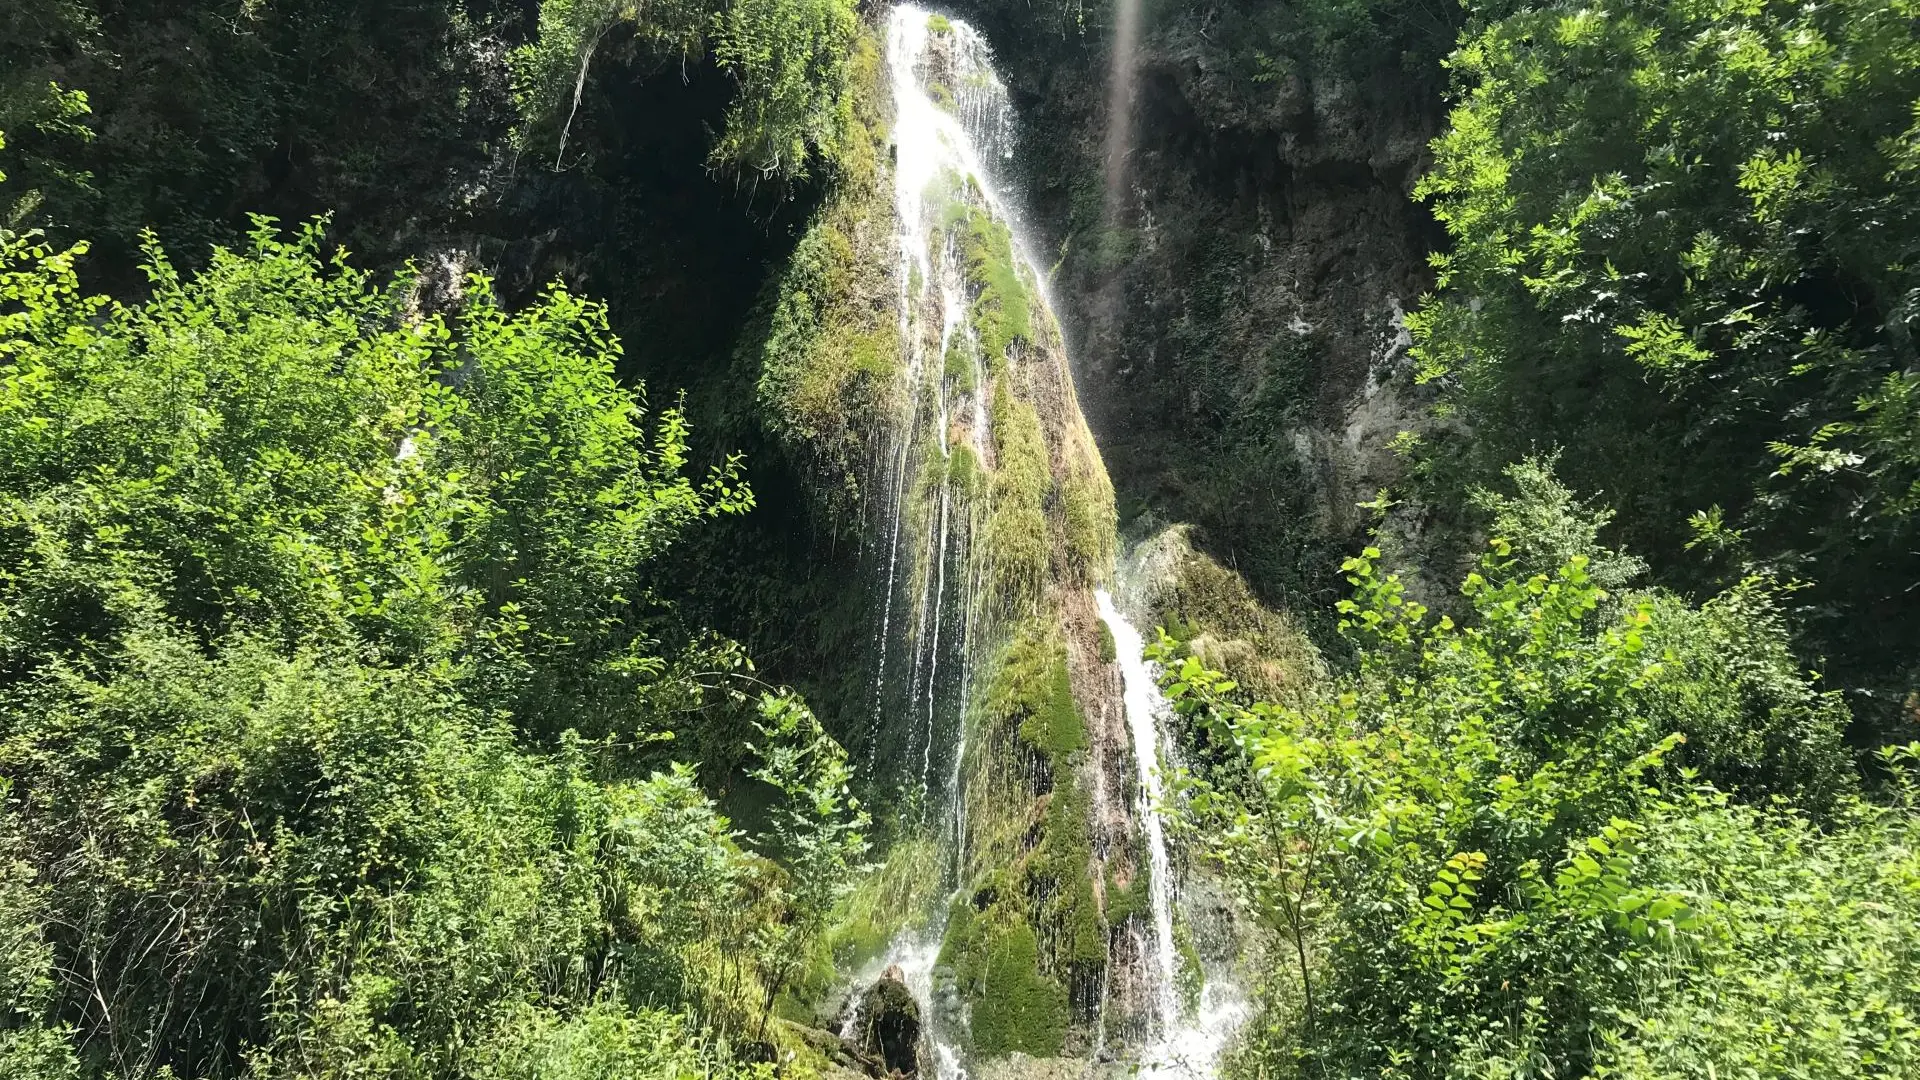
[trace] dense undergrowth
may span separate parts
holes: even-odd
[[[1501,522],[1546,527],[1497,539],[1461,587],[1465,614],[1457,621],[1410,600],[1371,547],[1345,565],[1355,596],[1341,606],[1359,666],[1295,705],[1259,703],[1163,636],[1164,681],[1200,755],[1177,794],[1187,835],[1273,940],[1261,986],[1264,1008],[1234,1066],[1249,1075],[1522,1076],[1904,1076],[1916,1066],[1915,928],[1920,925],[1920,865],[1915,854],[1917,743],[1880,752],[1887,790],[1863,800],[1839,736],[1845,707],[1796,667],[1781,628],[1777,586],[1756,577],[1701,605],[1628,584],[1637,566],[1592,542],[1596,520],[1534,466],[1515,472],[1521,490]]]
[[[648,569],[688,529],[753,505],[732,464],[689,478],[684,420],[612,380],[614,344],[599,308],[559,290],[511,315],[473,278],[454,317],[420,315],[405,279],[384,286],[319,252],[317,228],[286,242],[263,220],[245,252],[217,252],[206,272],[185,276],[151,248],[149,300],[121,306],[80,291],[69,252],[10,235],[0,243],[0,546],[1,550],[0,833],[8,999],[0,1062],[9,1077],[316,1075],[544,1076],[746,1069],[741,1051],[787,1041],[766,1011],[832,908],[863,845],[845,757],[797,698],[759,689],[737,647],[680,622],[655,596]],[[753,827],[732,827],[711,793],[738,788]]]
[[[850,793],[855,766],[799,697],[761,683],[748,651],[811,679],[826,722],[866,723],[869,599],[844,581],[858,557],[876,440],[902,402],[883,73],[877,38],[847,0],[104,4],[54,0],[0,10],[0,120],[12,182],[0,189],[0,1074],[25,1078],[803,1076],[818,1070],[834,979],[945,914],[939,985],[967,1006],[969,1051],[1045,1057],[1090,1049],[1117,936],[1150,913],[1140,855],[1099,836],[1084,683],[1116,658],[1064,605],[1112,565],[1115,500],[1034,280],[966,177],[947,177],[939,233],[965,267],[968,319],[936,366],[946,393],[984,395],[987,432],[927,457],[902,484],[913,534],[952,495],[982,616],[965,777],[967,850],[955,866],[898,790],[885,865],[860,872],[870,824]],[[1209,131],[1144,142],[1137,168],[1247,140],[1248,175],[1307,192],[1402,183],[1295,152],[1326,112],[1451,85],[1453,109],[1418,190],[1448,235],[1433,293],[1408,318],[1415,370],[1358,373],[1426,411],[1396,443],[1408,471],[1364,510],[1330,508],[1300,431],[1329,405],[1328,329],[1276,318],[1246,282],[1270,241],[1156,191],[1161,224],[1115,216],[1082,132],[1036,100],[1100,88],[1029,78],[1019,97],[1044,124],[1023,167],[1061,219],[1063,281],[1105,286],[1167,245],[1196,273],[1130,303],[1157,323],[1142,362],[1161,401],[1122,442],[1167,464],[1133,508],[1193,512],[1201,552],[1177,536],[1152,606],[1190,768],[1174,795],[1186,852],[1215,871],[1256,933],[1245,978],[1260,1009],[1226,1070],[1250,1076],[1907,1076],[1918,1069],[1915,663],[1916,362],[1912,339],[1920,54],[1910,2],[1314,3],[1155,6],[1145,118]],[[1030,76],[1105,39],[1113,9],[1079,3],[974,3]],[[377,266],[476,250],[524,278],[360,273],[342,241]],[[1338,548],[1374,512],[1382,539],[1343,566],[1352,599],[1322,605]],[[1310,209],[1253,193],[1249,217],[1291,215],[1311,248]],[[648,402],[635,371],[666,369],[691,392]],[[611,308],[531,283],[586,277]],[[299,220],[338,213],[289,239],[253,210]],[[753,651],[709,629],[722,615],[754,636]]]

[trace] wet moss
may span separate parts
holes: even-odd
[[[1097,649],[1100,662],[1110,664],[1117,660],[1117,648],[1115,640],[1109,627],[1103,620],[1098,626]]]
[[[1106,938],[1091,875],[1091,799],[1072,769],[1061,772],[1048,803],[1042,844],[1028,867],[1029,889],[1044,901],[1041,906],[1042,924],[1049,927],[1055,968],[1084,979],[1106,962]]]
[[[855,500],[873,419],[887,415],[900,349],[898,321],[892,315],[892,261],[884,247],[890,241],[891,186],[883,171],[886,142],[885,118],[877,103],[884,100],[882,63],[877,43],[870,33],[863,35],[848,62],[853,106],[843,118],[839,180],[760,303],[765,335],[750,335],[739,361],[757,371],[756,396],[767,429],[814,472],[830,502]]]
[[[1076,455],[1062,486],[1063,517],[1067,550],[1071,567],[1082,580],[1091,580],[1101,574],[1112,561],[1116,524],[1112,486],[1097,461]]]
[[[1072,693],[1064,650],[1050,656],[1046,668],[1044,689],[1037,686],[1026,691],[1033,695],[1022,702],[1031,709],[1019,728],[1020,737],[1028,744],[1045,755],[1056,772],[1069,765],[1070,756],[1088,746],[1086,725]]]
[[[1072,691],[1066,643],[1053,621],[1034,617],[1021,623],[992,661],[975,718],[983,758],[974,795],[975,865],[983,869],[967,899],[954,907],[942,958],[953,967],[957,989],[973,1010],[977,1052],[987,1057],[1036,1045],[1052,1051],[1055,1006],[1061,1030],[1094,1017],[1107,956],[1107,936],[1094,875],[1091,798],[1082,776],[1090,736]],[[1023,964],[1027,940],[1033,942],[1035,980],[1025,977],[997,986],[987,972],[999,949]],[[1013,1009],[995,998],[1002,993],[1026,994],[1026,1004]]]
[[[948,481],[957,496],[963,499],[969,499],[978,494],[984,484],[984,476],[977,457],[972,447],[964,443],[957,443],[951,449],[947,459]]]
[[[1023,921],[1005,918],[997,913],[976,914],[964,903],[957,905],[941,955],[942,963],[951,965],[958,988],[972,1003],[969,1019],[974,1053],[983,1057],[997,1057],[1019,1052],[1036,1057],[1053,1057],[1061,1054],[1070,1017],[1065,986],[1041,973],[1039,942],[1032,928]]]
[[[1012,396],[1003,380],[995,385],[991,416],[996,463],[993,477],[991,506],[983,543],[989,562],[991,591],[1003,611],[1017,611],[1029,608],[1039,599],[1045,586],[1049,561],[1049,534],[1045,511],[1046,498],[1053,485],[1040,420],[1033,406]]]
[[[965,276],[975,296],[968,311],[971,325],[990,365],[996,372],[1004,366],[1007,350],[1014,342],[1033,338],[1033,296],[1014,255],[1009,228],[983,207],[984,198],[975,179],[948,172],[935,196],[942,200],[941,229],[936,244],[956,243],[962,257]]]
[[[835,964],[842,970],[851,970],[880,954],[900,930],[923,925],[935,909],[940,877],[940,846],[930,838],[914,837],[895,843],[884,863],[858,883],[834,910],[834,921],[826,937]]]
[[[1006,225],[992,219],[984,210],[974,208],[969,212],[961,239],[968,279],[979,289],[970,312],[976,335],[991,363],[1001,364],[1011,343],[1032,338],[1032,296],[1022,280],[1012,252],[1010,233]]]

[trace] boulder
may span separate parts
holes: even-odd
[[[855,1041],[861,1050],[880,1059],[889,1073],[904,1076],[914,1076],[918,1073],[922,1023],[919,1004],[906,984],[899,967],[890,968],[861,996],[856,1017]]]

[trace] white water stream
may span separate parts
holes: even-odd
[[[1153,1078],[1203,1078],[1212,1076],[1220,1053],[1245,1014],[1247,1005],[1234,987],[1211,979],[1202,988],[1197,1009],[1185,1016],[1178,1001],[1178,956],[1175,945],[1173,879],[1161,810],[1163,795],[1161,723],[1169,707],[1159,688],[1155,667],[1145,659],[1143,636],[1118,609],[1107,589],[1098,589],[1095,596],[1099,614],[1111,634],[1123,678],[1123,701],[1141,784],[1136,814],[1149,849],[1151,915],[1154,934],[1153,962],[1157,978],[1151,985],[1160,1024],[1158,1039],[1141,1049],[1139,1076]]]

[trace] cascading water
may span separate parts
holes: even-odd
[[[1154,933],[1154,1002],[1160,1023],[1160,1037],[1141,1051],[1140,1075],[1148,1077],[1207,1077],[1246,1007],[1232,986],[1209,979],[1192,1015],[1183,1015],[1178,1003],[1172,869],[1161,814],[1163,787],[1160,723],[1168,708],[1152,665],[1145,659],[1143,636],[1119,610],[1107,589],[1096,590],[1097,610],[1113,639],[1116,657],[1122,669],[1125,711],[1139,773],[1140,795],[1137,813],[1149,849],[1151,914]]]
[[[996,221],[1009,219],[990,161],[1002,160],[1009,151],[1012,113],[982,38],[964,23],[946,23],[936,34],[926,10],[897,7],[887,19],[886,59],[895,115],[893,147],[903,406],[883,455],[876,574],[882,581],[872,705],[873,742],[883,746],[883,720],[909,732],[891,781],[916,791],[923,821],[944,841],[948,878],[954,877],[964,835],[964,711],[982,614],[978,591],[982,571],[974,549],[978,512],[972,501],[954,490],[952,455],[964,451],[983,464],[991,459],[986,392],[990,373],[969,316],[969,281],[945,217],[956,204],[978,201]],[[893,968],[917,1000],[929,1006],[945,920],[937,915],[928,925],[903,932],[854,978],[860,986]],[[939,1080],[957,1080],[966,1073],[939,1010],[928,1008],[929,1063]],[[1019,252],[1034,282],[1039,280],[1023,249]]]
[[[967,706],[975,681],[1009,633],[1004,599],[988,597],[994,552],[984,551],[998,496],[983,496],[978,475],[999,476],[996,441],[1004,399],[1049,412],[1052,484],[1093,469],[1106,483],[1077,408],[1044,286],[1002,171],[1012,149],[1014,115],[983,38],[964,23],[902,5],[887,16],[885,58],[895,120],[892,135],[901,403],[875,461],[876,518],[870,521],[869,563],[878,594],[871,707],[873,779],[917,799],[920,827],[943,845],[944,890],[960,890],[969,854]],[[1205,1076],[1237,1012],[1227,992],[1208,985],[1196,1009],[1183,1010],[1179,999],[1172,869],[1160,816],[1158,690],[1140,655],[1140,637],[1101,591],[1097,608],[1112,630],[1124,671],[1124,715],[1139,768],[1140,794],[1129,816],[1094,827],[1138,831],[1145,865],[1121,872],[1149,875],[1152,940],[1142,940],[1137,918],[1112,927],[1114,955],[1074,1000],[1097,1051],[1112,1051],[1106,1019],[1113,965],[1131,965],[1113,1043],[1148,1034],[1139,1065],[1153,1075]],[[973,1009],[942,998],[941,953],[948,908],[942,901],[853,976],[858,987],[892,969],[923,1007],[927,1067],[938,1080],[961,1080]],[[1019,347],[983,341],[979,311],[988,287],[979,265],[986,235],[997,237],[1002,278],[1036,301],[1031,339]],[[1111,845],[1103,840],[1087,871],[1119,889],[1106,852],[1134,850],[1123,837]],[[1105,776],[1094,776],[1098,808],[1122,802],[1130,782],[1116,777],[1109,804]],[[1067,586],[1080,596],[1085,627],[1092,614],[1084,577]],[[1111,686],[1111,667],[1083,677]]]

